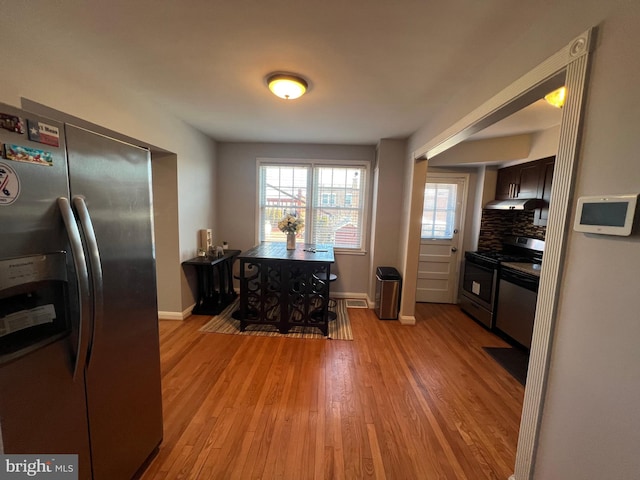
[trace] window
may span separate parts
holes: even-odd
[[[336,205],[337,194],[333,193],[323,193],[321,202],[322,206]]]
[[[455,221],[457,190],[457,184],[437,183],[427,183],[425,187],[424,196],[424,204],[422,220],[421,238],[442,239],[452,239]]]
[[[306,243],[331,244],[337,249],[352,249],[359,250],[363,248],[364,209],[365,203],[365,180],[367,176],[367,169],[365,165],[324,165],[311,163],[281,164],[260,162],[259,167],[259,220],[261,241],[285,241],[285,234],[279,231],[277,223],[287,213],[296,214],[305,222],[305,229],[297,236]]]

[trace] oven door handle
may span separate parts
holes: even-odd
[[[482,270],[489,273],[493,273],[497,267],[493,266],[488,266],[476,263],[472,261],[468,260],[465,262],[474,267]]]

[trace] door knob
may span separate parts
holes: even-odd
[[[457,247],[453,247],[452,246],[451,251],[455,253],[458,250]]]
[[[458,234],[459,232],[459,230],[458,229],[454,229],[453,232],[454,234]]]

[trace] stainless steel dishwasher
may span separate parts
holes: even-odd
[[[499,280],[496,328],[526,348],[530,350],[535,316],[539,280],[538,276],[508,268],[503,267],[500,272]]]

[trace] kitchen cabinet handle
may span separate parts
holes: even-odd
[[[76,274],[79,292],[79,305],[80,317],[78,325],[78,335],[76,356],[73,376],[74,382],[83,378],[84,368],[87,356],[90,335],[91,299],[88,274],[88,270],[79,230],[68,199],[64,197],[60,197],[57,201],[68,236]]]

